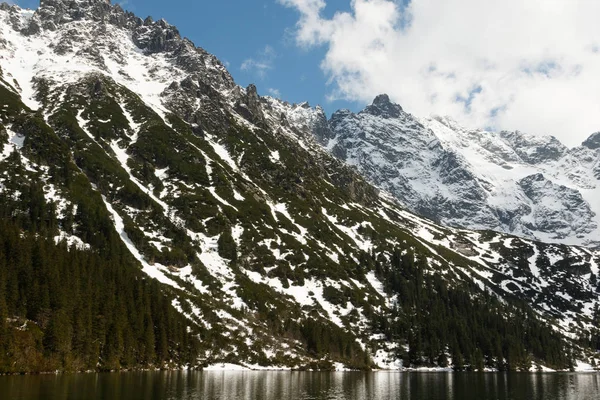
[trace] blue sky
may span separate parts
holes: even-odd
[[[121,3],[124,8],[143,18],[149,15],[155,19],[164,18],[171,24],[177,26],[182,36],[190,38],[197,46],[202,47],[216,56],[227,65],[236,82],[244,87],[251,83],[255,83],[261,95],[280,94],[280,98],[292,102],[308,101],[312,105],[321,104],[329,114],[340,108],[360,109],[364,106],[363,102],[327,101],[326,96],[330,91],[327,84],[327,79],[319,66],[325,54],[326,49],[322,48],[303,49],[297,46],[289,30],[294,27],[298,19],[298,14],[295,10],[284,7],[273,0],[230,0],[208,1],[171,0],[167,2],[155,0],[131,0]],[[22,7],[37,8],[40,0],[21,0],[16,2]],[[267,63],[270,68],[261,70],[256,68],[257,63]],[[349,9],[349,2],[339,0],[340,6],[345,4],[345,9]],[[255,63],[246,63],[247,69],[241,69],[246,60],[254,60]],[[331,15],[336,10],[327,8],[325,15]]]

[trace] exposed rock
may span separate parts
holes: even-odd
[[[600,132],[596,132],[583,142],[582,145],[588,148],[593,150],[598,149],[600,148]]]
[[[364,110],[355,114],[346,109],[335,112],[329,121],[331,135],[314,134],[317,139],[338,158],[355,166],[373,183],[392,194],[414,212],[449,225],[478,229],[493,229],[539,239],[551,239],[568,243],[597,244],[599,228],[594,216],[599,210],[594,210],[590,198],[584,198],[580,190],[595,190],[597,184],[595,168],[600,170],[600,157],[589,149],[600,143],[600,134],[592,135],[584,144],[582,150],[570,150],[554,137],[540,137],[518,132],[503,132],[497,133],[467,130],[448,118],[419,119],[403,111],[401,107],[392,103],[387,95],[380,95]],[[553,183],[558,173],[567,173],[574,185],[568,187]],[[529,177],[532,167],[548,172],[547,178],[536,175]]]
[[[539,230],[547,232],[553,232],[557,238],[565,238],[570,235],[590,233],[596,227],[587,221],[592,221],[595,215],[590,206],[578,191],[569,188],[562,185],[556,185],[539,173],[529,176],[518,181],[519,185],[531,203],[532,212],[528,215],[524,215],[522,220],[527,227],[532,230]]]
[[[383,94],[376,97],[371,105],[366,107],[362,112],[377,116],[384,118],[398,118],[403,110],[400,105],[392,103],[389,98],[388,94]]]
[[[554,137],[543,137],[528,135],[518,131],[514,132],[510,132],[502,131],[499,136],[506,141],[519,156],[524,161],[530,164],[537,164],[552,161],[557,161],[568,152],[568,148]]]

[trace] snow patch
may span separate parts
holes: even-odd
[[[150,265],[145,259],[129,238],[126,232],[123,220],[119,214],[114,209],[110,203],[106,200],[105,196],[102,196],[105,206],[112,216],[115,228],[121,239],[131,253],[142,265],[142,271],[151,277],[163,283],[178,289],[182,288],[174,281],[166,276],[164,272],[167,268],[159,264]]]

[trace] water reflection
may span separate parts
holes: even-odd
[[[426,373],[402,373],[388,372],[366,373],[357,372],[337,373],[302,372],[149,372],[141,373],[0,377],[0,399],[22,400],[37,399],[59,400],[86,399],[111,400],[115,399],[220,400],[276,400],[293,399],[316,400],[376,400],[383,399],[431,400],[454,399],[501,400],[577,400],[600,399],[600,377],[596,374],[576,374]]]

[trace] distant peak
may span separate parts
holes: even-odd
[[[391,104],[391,102],[389,96],[386,94],[381,94],[377,96],[376,96],[372,103],[375,105],[384,105]]]
[[[351,115],[353,114],[351,110],[347,109],[339,109],[332,114],[332,119],[335,118],[342,118],[346,116]]]
[[[600,132],[595,132],[597,133],[594,133],[587,139],[582,143],[583,146],[593,150],[598,149],[600,148]]]
[[[366,107],[361,113],[365,113],[386,118],[398,118],[401,114],[403,110],[401,106],[392,102],[387,94],[380,94],[374,99],[372,104]]]

